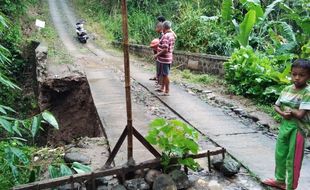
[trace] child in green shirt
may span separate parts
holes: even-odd
[[[275,174],[275,179],[268,179],[263,182],[264,184],[282,189],[292,190],[297,188],[303,158],[305,138],[309,129],[310,119],[310,88],[307,84],[310,78],[310,60],[300,59],[293,63],[291,71],[291,75],[293,84],[285,88],[282,92],[275,105],[275,110],[284,118],[280,126],[276,146],[275,159],[276,163]]]

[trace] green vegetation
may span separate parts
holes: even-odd
[[[293,59],[298,57],[309,58],[310,16],[309,0],[290,1],[278,0],[255,1],[249,0],[225,0],[219,1],[199,0],[191,1],[184,0],[180,1],[132,1],[128,1],[129,34],[131,43],[148,44],[157,34],[153,32],[157,16],[163,15],[174,23],[173,28],[177,35],[176,49],[197,52],[233,56],[225,66],[226,78],[232,92],[267,103],[273,102],[284,85],[288,85],[288,65]],[[94,21],[102,24],[102,30],[108,35],[110,40],[121,40],[121,26],[120,5],[118,1],[94,1],[78,0],[73,2],[78,7],[87,8],[83,15],[88,15]],[[241,82],[242,86],[235,86]]]
[[[231,56],[229,60],[225,65],[225,82],[209,75],[196,75],[187,70],[177,72],[180,77],[187,81],[207,85],[215,83],[226,84],[231,92],[251,98],[259,103],[259,107],[269,113],[276,119],[280,119],[269,106],[274,102],[282,88],[290,83],[290,62],[295,58],[310,58],[310,13],[309,0],[223,0],[219,1],[205,0],[181,0],[159,1],[147,0],[142,1],[128,0],[129,34],[131,43],[148,44],[154,38],[158,36],[154,30],[157,16],[162,15],[174,22],[173,29],[177,33],[176,49],[187,51]],[[46,0],[6,0],[0,2],[0,149],[0,168],[2,172],[0,176],[0,188],[8,189],[17,184],[34,181],[39,177],[42,168],[39,163],[34,163],[34,154],[39,154],[35,144],[36,138],[40,131],[42,122],[58,128],[56,120],[50,112],[37,113],[35,99],[23,95],[23,83],[28,77],[24,74],[28,64],[23,55],[23,50],[30,40],[42,40],[47,42],[50,50],[48,59],[55,63],[68,63],[73,62],[63,46],[52,25],[48,11],[48,6]],[[163,164],[167,170],[174,157],[181,157],[190,153],[197,153],[198,149],[197,141],[198,133],[190,127],[180,121],[172,120],[157,119],[150,124],[151,128],[147,138],[149,142],[163,149]],[[87,21],[89,30],[98,32],[110,41],[122,39],[120,7],[120,1],[110,0],[74,0],[72,2]],[[67,175],[72,172],[70,167],[63,165],[56,155],[57,162],[48,168],[52,177]],[[198,164],[191,159],[178,159],[176,163],[195,169]],[[46,28],[39,31],[32,26],[36,18],[46,21]],[[80,172],[88,169],[83,166],[73,164],[72,169]]]
[[[38,148],[35,147],[36,138],[42,129],[42,124],[47,124],[57,129],[59,128],[58,124],[55,118],[50,112],[46,111],[36,114],[34,98],[23,95],[23,90],[19,86],[23,86],[27,76],[24,76],[27,66],[27,62],[22,55],[23,53],[23,47],[27,42],[25,35],[23,19],[27,20],[26,12],[30,5],[38,3],[38,0],[29,0],[25,1],[17,0],[12,1],[8,0],[0,2],[0,92],[1,90],[0,98],[0,168],[1,172],[0,179],[0,185],[2,189],[9,189],[15,185],[25,183],[32,182],[38,179],[42,173],[42,163],[34,163],[34,154],[38,152]],[[42,34],[47,33],[42,30]]]
[[[290,84],[290,80],[289,76],[290,70],[290,65],[293,58],[303,57],[307,57],[310,29],[310,21],[309,12],[297,9],[305,5],[307,11],[310,7],[306,5],[306,1],[302,1],[290,2],[286,4],[281,0],[277,0],[272,2],[264,9],[260,2],[249,1],[243,0],[242,2],[247,10],[243,21],[240,25],[237,38],[241,47],[236,49],[229,60],[225,65],[225,69],[226,73],[225,78],[230,86],[230,90],[237,94],[252,98],[261,103],[274,103],[284,86]],[[272,14],[276,11],[277,15]]]
[[[178,36],[177,45],[177,49],[185,50],[189,51],[223,55],[231,55],[234,49],[241,45],[245,46],[249,44],[256,50],[268,50],[280,53],[284,51],[288,51],[299,54],[301,47],[309,41],[309,6],[307,0],[289,1],[278,0],[274,1],[270,0],[262,1],[239,0],[235,1],[231,0],[216,1],[204,0],[186,1],[188,0],[174,1],[148,1],[128,1],[129,34],[131,43],[148,44],[157,35],[154,31],[157,16],[162,15],[173,21],[174,25],[173,27]],[[101,1],[97,0],[91,1],[82,0],[72,1],[80,11],[92,21],[100,23],[105,35],[114,40],[119,40],[122,38],[121,33],[121,25],[120,6],[119,1]]]
[[[251,47],[246,48],[242,47],[239,50],[235,51],[229,60],[225,65],[226,75],[226,79],[230,85],[230,90],[235,93],[239,95],[243,95],[257,100],[258,101],[263,103],[270,102],[270,103],[275,102],[280,92],[284,86],[290,83],[289,77],[287,77],[290,71],[290,64],[279,64],[276,58],[272,59],[264,54],[259,52],[255,52]]]
[[[1,136],[0,149],[0,167],[1,171],[6,174],[0,176],[0,185],[6,189],[15,185],[34,181],[38,178],[41,173],[41,165],[34,165],[32,162],[33,154],[36,148],[30,146],[34,146],[34,140],[38,133],[41,128],[41,123],[47,123],[54,127],[54,128],[58,129],[58,124],[55,118],[50,112],[46,111],[33,117],[29,119],[21,120],[8,116],[8,111],[15,111],[10,108],[0,105],[1,110],[0,119],[0,132]]]
[[[21,110],[21,113],[27,112],[27,109],[23,109],[23,107],[32,107],[32,97],[22,96],[22,90],[12,83],[16,83],[25,79],[23,76],[26,65],[26,63],[21,55],[21,51],[22,35],[20,23],[16,18],[24,14],[27,6],[32,1],[26,1],[23,3],[20,1],[17,2],[18,4],[11,3],[11,1],[1,1],[0,4],[0,50],[1,58],[0,75],[2,79],[1,81],[4,82],[4,85],[0,85],[0,104],[4,105],[4,103],[8,106],[13,106],[17,109]]]
[[[183,70],[179,70],[175,69],[171,74],[171,76],[172,80],[183,81],[190,83],[200,84],[205,86],[212,85],[222,85],[226,82],[225,81],[220,79],[216,76],[211,75],[207,74],[196,74],[187,69]]]
[[[167,120],[160,118],[152,121],[149,125],[150,129],[146,138],[149,143],[154,145],[158,145],[163,151],[162,156],[162,163],[165,172],[171,167],[172,167],[176,164],[187,166],[191,169],[196,170],[199,165],[191,158],[182,158],[190,153],[197,154],[199,147],[197,142],[198,138],[198,132],[193,128],[182,122],[178,120]],[[174,158],[178,158],[175,163]]]
[[[69,64],[73,63],[73,59],[63,44],[58,35],[53,25],[50,14],[48,4],[46,0],[38,0],[38,2],[28,7],[27,15],[25,17],[22,21],[23,25],[31,29],[32,30],[25,34],[27,37],[24,43],[29,43],[32,41],[37,41],[47,43],[49,49],[48,56],[48,62],[56,64]],[[46,22],[45,27],[40,30],[34,27],[34,22],[35,24],[36,18]]]
[[[74,174],[72,170],[79,174],[85,173],[89,173],[92,171],[90,167],[82,164],[78,162],[73,162],[71,166],[71,168],[66,165],[67,164],[61,163],[59,166],[51,165],[48,166],[48,171],[51,178],[55,178],[72,175]]]

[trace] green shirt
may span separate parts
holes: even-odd
[[[306,134],[309,134],[310,130],[310,86],[308,86],[300,90],[295,90],[293,85],[291,85],[284,88],[275,104],[278,106],[280,106],[282,110],[290,110],[292,109],[307,110],[306,114],[302,119],[301,121],[297,120],[299,128]]]

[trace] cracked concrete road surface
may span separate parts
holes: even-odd
[[[123,79],[118,72],[122,72],[123,60],[122,56],[117,53],[108,52],[97,47],[91,41],[84,45],[78,44],[74,37],[75,33],[75,26],[76,18],[72,9],[65,0],[49,0],[50,13],[55,27],[64,45],[76,62],[82,64],[90,86],[92,95],[99,115],[104,126],[111,148],[115,145],[126,124],[125,101],[125,93]],[[227,151],[260,179],[271,177],[274,175],[274,158],[275,140],[252,128],[243,124],[231,117],[227,115],[219,108],[212,107],[194,96],[189,94],[177,85],[171,85],[171,96],[161,98],[162,103],[178,115],[187,122],[221,146],[227,149]],[[150,115],[144,106],[133,102],[133,109],[134,125],[143,136],[147,133],[147,126],[150,120],[156,118]],[[148,80],[152,75],[133,63],[140,61],[131,58],[131,74],[133,79],[151,93],[155,94],[153,82]],[[310,159],[308,154],[304,160],[300,181],[299,190],[305,190],[310,189]],[[134,141],[134,159],[138,162],[153,158],[151,154],[147,152],[139,142]],[[122,164],[126,162],[126,146],[122,146],[116,160],[116,164]]]

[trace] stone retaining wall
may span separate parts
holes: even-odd
[[[228,57],[212,55],[207,54],[191,53],[179,51],[175,51],[174,54],[174,66],[176,66],[181,69],[190,69],[190,70],[199,72],[217,75],[223,75],[224,73],[223,63],[228,60]],[[133,54],[142,57],[150,57],[154,54],[153,53],[152,49],[147,46],[143,45],[131,44],[129,46],[129,51]],[[121,47],[122,44],[119,42],[113,42],[113,45],[117,47]]]

